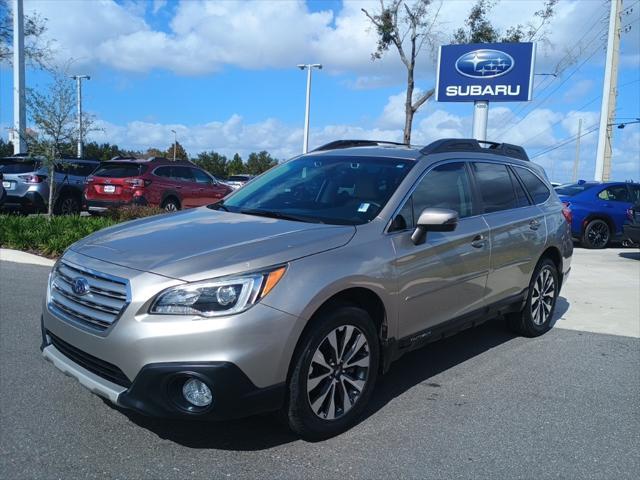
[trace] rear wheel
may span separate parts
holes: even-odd
[[[610,228],[607,222],[601,219],[594,219],[588,223],[584,230],[581,244],[587,248],[594,249],[603,249],[608,245],[611,234]]]
[[[163,202],[162,207],[165,211],[170,212],[175,212],[179,210],[180,210],[180,204],[178,200],[173,197],[169,197]]]
[[[525,307],[522,311],[511,314],[507,317],[511,328],[517,333],[531,338],[545,333],[551,328],[551,324],[559,291],[559,279],[556,265],[548,258],[543,258],[536,267],[529,285],[527,300]]]
[[[54,210],[54,214],[59,215],[79,215],[81,210],[80,202],[75,196],[71,195],[64,195],[59,199],[55,205]]]
[[[367,312],[357,307],[341,306],[322,315],[303,339],[289,382],[288,397],[283,413],[290,428],[302,437],[309,440],[318,440],[336,435],[348,429],[360,418],[373,391],[377,375],[379,359],[379,344],[373,322]]]

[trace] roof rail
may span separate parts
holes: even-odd
[[[403,146],[408,146],[407,144],[403,143],[389,141],[369,140],[363,140],[354,139],[350,140],[338,140],[328,143],[317,148],[312,151],[322,151],[338,149],[345,148],[360,147],[371,146],[388,145]]]
[[[421,154],[428,154],[452,152],[469,152],[488,153],[516,158],[527,161],[530,160],[524,148],[513,144],[484,141],[473,139],[442,139],[433,142],[420,150]]]

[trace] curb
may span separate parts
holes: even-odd
[[[7,262],[19,263],[36,265],[52,267],[55,263],[55,261],[47,258],[17,250],[0,248],[0,261]]]

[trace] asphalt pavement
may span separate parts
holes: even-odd
[[[621,328],[622,336],[581,331],[577,319],[571,319],[572,299],[563,297],[559,306],[557,327],[567,325],[573,329],[556,328],[540,338],[528,339],[511,336],[500,321],[494,321],[405,356],[379,382],[366,418],[349,432],[324,442],[310,443],[295,438],[271,414],[225,423],[178,422],[149,419],[111,406],[44,361],[40,355],[39,313],[49,267],[0,261],[0,479],[60,478],[183,479],[199,478],[559,478],[637,478],[640,467],[640,341],[630,329]],[[640,271],[640,254],[630,249],[627,258],[614,251],[605,254],[625,260],[614,269],[630,269],[632,282],[625,287],[630,302],[639,302],[640,277],[632,274]],[[582,305],[583,310],[605,307],[610,300],[595,293],[606,279],[599,274],[590,282],[592,307]],[[585,295],[583,279],[591,269],[574,268],[573,279]],[[632,328],[640,319],[626,319]]]

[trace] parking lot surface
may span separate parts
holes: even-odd
[[[270,415],[223,423],[176,422],[146,418],[114,408],[53,368],[40,357],[39,313],[49,267],[4,261],[0,262],[0,479],[36,478],[342,478],[635,478],[640,468],[640,343],[637,337],[640,279],[640,253],[631,249],[594,252],[577,249],[574,268],[558,307],[557,328],[537,339],[524,339],[509,334],[501,321],[494,321],[402,357],[380,381],[365,419],[349,432],[324,442],[308,443],[295,438]]]

